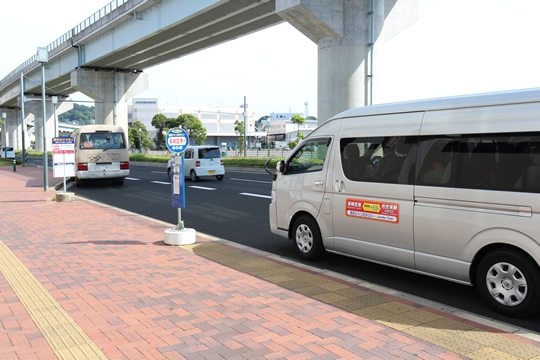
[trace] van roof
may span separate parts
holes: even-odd
[[[453,109],[487,106],[520,103],[540,102],[540,88],[525,89],[486,93],[427,99],[367,106],[357,108],[345,111],[334,116],[329,121],[341,118],[364,116],[386,114],[436,110]]]
[[[87,125],[81,126],[78,130],[78,131],[87,133],[89,132],[102,131],[106,131],[110,130],[112,132],[124,132],[124,130],[122,127],[114,125],[96,124],[98,125]]]

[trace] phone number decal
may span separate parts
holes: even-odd
[[[393,223],[399,223],[399,204],[381,202],[355,199],[346,199],[346,215],[348,216],[368,219]]]

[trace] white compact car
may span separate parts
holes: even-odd
[[[200,146],[188,146],[184,152],[184,176],[189,177],[191,181],[197,181],[200,177],[215,176],[219,180],[223,179],[225,172],[220,149],[218,146],[206,145],[202,145]],[[168,178],[171,179],[171,162],[169,159],[167,167]]]

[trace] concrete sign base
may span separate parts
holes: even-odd
[[[164,243],[168,245],[186,245],[195,243],[196,239],[196,231],[193,229],[184,228],[186,229],[179,230],[173,229],[169,229],[165,230],[164,235]]]

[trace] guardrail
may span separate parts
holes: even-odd
[[[246,150],[247,157],[260,157],[264,158],[268,157],[268,149],[255,150],[257,149]],[[289,154],[290,150],[274,149],[270,149],[270,157],[285,157]],[[173,152],[166,150],[144,150],[144,154],[149,155],[165,155],[170,156],[174,154]],[[243,151],[240,153],[237,152],[237,150],[221,150],[227,154],[226,156],[234,156],[243,157]]]
[[[47,50],[50,52],[75,36],[116,9],[129,1],[130,0],[112,0],[111,2],[76,26],[58,38],[47,46]],[[0,89],[2,88],[5,82],[13,76],[21,72],[27,66],[37,61],[37,54],[35,54],[3,78],[0,82]]]

